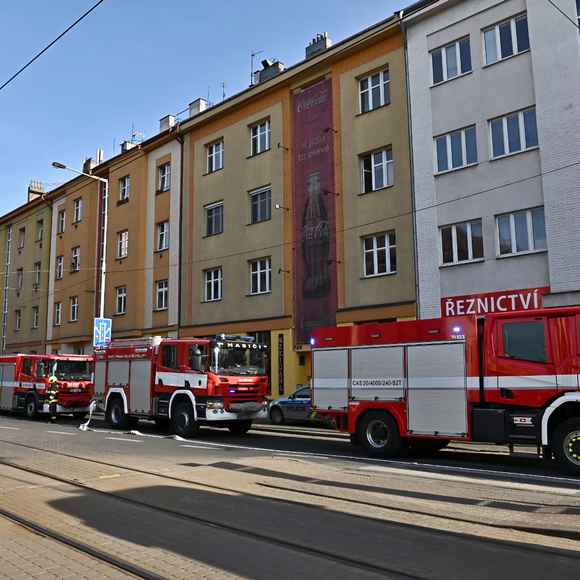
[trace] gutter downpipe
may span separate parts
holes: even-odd
[[[180,338],[180,334],[182,309],[182,257],[183,235],[183,225],[184,187],[184,137],[179,123],[177,129],[176,138],[180,144],[180,181],[179,220],[179,236],[178,259],[177,276],[178,274],[178,294],[177,317],[177,338]]]

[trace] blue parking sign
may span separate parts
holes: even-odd
[[[93,348],[102,348],[107,346],[111,342],[112,332],[112,320],[108,318],[95,318],[94,321],[93,344]]]

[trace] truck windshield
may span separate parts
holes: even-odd
[[[212,370],[218,374],[229,375],[266,375],[266,362],[267,352],[263,350],[257,350],[249,349],[220,347],[214,350],[214,360],[212,366]]]
[[[64,380],[91,381],[91,366],[89,361],[68,361],[58,360],[56,364],[55,374],[58,379]]]

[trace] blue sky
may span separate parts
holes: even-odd
[[[132,124],[147,137],[157,133],[159,118],[182,110],[194,99],[209,94],[213,101],[221,100],[221,82],[225,81],[228,96],[249,85],[251,51],[260,49],[264,51],[258,58],[277,58],[288,66],[302,59],[305,45],[316,33],[327,31],[335,42],[389,16],[406,3],[395,0],[296,0],[283,2],[270,0],[223,0],[216,2],[185,0],[107,0],[11,84],[0,92],[0,213],[4,213],[25,202],[29,180],[41,180],[51,188],[69,177],[49,166],[54,159],[78,168],[99,146],[104,149],[106,158],[117,152],[121,141],[130,137]],[[93,4],[96,0],[21,0],[0,3],[0,84]]]

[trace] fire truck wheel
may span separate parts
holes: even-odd
[[[580,475],[580,417],[575,417],[566,420],[557,427],[554,433],[554,453],[558,461],[563,468],[570,473],[576,475]]]
[[[366,413],[359,423],[357,431],[359,440],[367,452],[371,455],[392,457],[398,455],[402,451],[403,445],[396,422],[391,415],[383,411],[376,410]]]
[[[228,426],[229,431],[234,435],[245,435],[251,428],[252,424],[252,420],[243,420],[245,421],[240,421],[233,423]]]
[[[114,397],[109,400],[107,407],[105,416],[107,424],[113,428],[120,429],[127,429],[129,425],[129,421],[127,416],[125,413],[122,399],[118,397]]]
[[[25,416],[29,419],[33,419],[37,417],[38,413],[36,400],[34,396],[31,395],[26,398],[25,403],[25,409],[24,407]]]
[[[172,414],[171,421],[173,432],[177,435],[185,438],[194,436],[198,431],[198,424],[196,423],[192,406],[189,401],[182,401],[177,403],[173,409]]]

